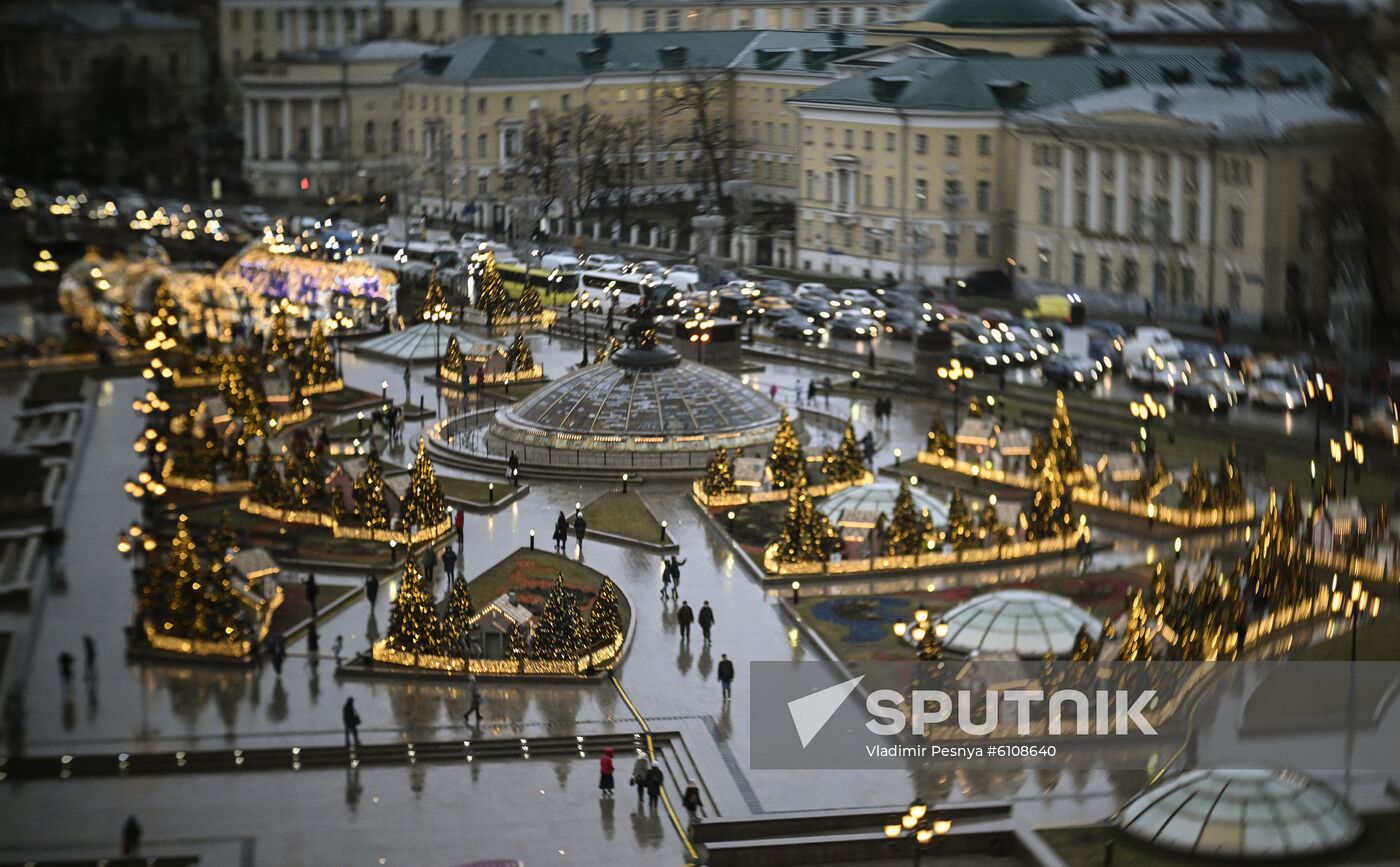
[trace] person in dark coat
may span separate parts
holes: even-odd
[[[508,463],[508,480],[513,484],[518,484],[518,472],[519,460],[516,453],[513,449],[509,454]]]
[[[65,689],[71,684],[73,676],[74,658],[72,654],[65,650],[59,654],[58,660],[60,671],[61,682]]]
[[[732,685],[735,675],[734,663],[728,659],[727,654],[722,654],[721,660],[718,665],[717,670],[717,677],[721,685],[723,700],[726,702],[730,701]]]
[[[650,762],[643,750],[638,749],[629,781],[636,789],[639,808],[642,802],[645,789],[646,774],[650,767]]]
[[[664,778],[664,773],[656,763],[652,762],[646,774],[644,782],[647,794],[650,809],[655,810],[659,799]]]
[[[85,675],[88,679],[95,677],[96,653],[96,647],[94,639],[89,635],[84,635],[82,638],[84,653]]]
[[[352,738],[355,749],[359,748],[361,744],[358,734],[358,727],[361,721],[354,704],[353,697],[349,697],[343,706],[342,716],[345,732],[346,746],[350,749]]]
[[[456,574],[455,568],[457,561],[457,556],[453,548],[449,547],[444,551],[442,556],[445,578],[449,583],[453,580]]]
[[[569,529],[569,523],[564,513],[560,511],[557,518],[553,536],[556,552],[563,552],[566,546]]]
[[[581,512],[575,516],[573,523],[573,527],[576,539],[581,549],[582,543],[586,534],[587,524]]]
[[[677,613],[677,620],[680,630],[680,635],[682,643],[688,643],[690,639],[690,634],[691,626],[694,620],[694,613],[687,600],[683,602]]]
[[[464,540],[464,534],[465,512],[461,509],[457,509],[454,518],[457,537],[458,547],[462,547]]]
[[[678,599],[678,594],[679,584],[681,577],[680,567],[685,564],[688,560],[680,560],[673,554],[667,561],[667,566],[671,575],[671,595],[673,600]]]
[[[471,676],[471,683],[470,705],[468,710],[464,715],[464,724],[471,725],[470,721],[473,714],[476,716],[476,724],[480,726],[482,719],[481,711],[482,697],[475,677]]]
[[[702,804],[701,797],[697,782],[693,778],[688,780],[687,785],[682,798],[682,803],[688,812],[692,824],[697,820],[697,813]]]
[[[607,747],[600,758],[599,763],[600,776],[599,787],[603,797],[612,797],[614,790],[614,751],[612,747]]]
[[[122,828],[121,837],[121,855],[126,856],[131,856],[139,854],[142,835],[142,828],[134,815],[129,815]]]
[[[369,601],[372,611],[375,606],[379,589],[379,582],[375,575],[371,572],[366,576],[364,590],[366,599]]]
[[[703,604],[698,616],[698,622],[701,628],[703,637],[703,642],[707,645],[711,643],[711,630],[715,622],[715,616],[707,600]]]
[[[303,583],[305,597],[312,610],[312,616],[314,620],[318,615],[317,601],[319,594],[319,588],[316,581],[314,573],[309,573]]]

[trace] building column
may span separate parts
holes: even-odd
[[[282,159],[290,160],[292,156],[292,105],[291,100],[285,98],[282,102]]]
[[[1060,226],[1068,228],[1073,226],[1074,187],[1074,161],[1073,148],[1068,145],[1063,145],[1061,173],[1061,215]]]
[[[341,10],[334,10],[331,12],[335,22],[335,43],[337,47],[342,47],[346,45],[345,13]]]
[[[1143,176],[1141,189],[1142,193],[1143,215],[1144,219],[1143,228],[1150,232],[1154,206],[1155,194],[1155,176],[1156,170],[1154,157],[1149,150],[1143,153],[1142,164]]]
[[[1096,147],[1091,147],[1088,153],[1088,163],[1087,167],[1088,179],[1088,227],[1091,232],[1098,232],[1101,228],[1101,179],[1102,171],[1100,150]]]
[[[256,145],[255,152],[257,160],[267,160],[269,156],[269,136],[268,103],[266,99],[258,99],[253,101],[256,112]]]
[[[313,97],[310,101],[310,156],[312,160],[320,160],[322,152],[321,101],[319,97]]]
[[[289,10],[284,10],[278,13],[278,18],[280,21],[282,33],[282,47],[284,52],[290,53],[293,49],[293,31],[296,18],[295,13]]]
[[[1210,241],[1212,218],[1214,202],[1213,184],[1213,162],[1209,154],[1200,161],[1198,191],[1198,238],[1200,243],[1209,245]]]
[[[308,9],[301,12],[301,22],[300,47],[303,49],[308,49],[312,47],[311,38],[311,29],[313,17],[317,13],[313,10]]]
[[[1126,152],[1121,148],[1115,151],[1115,212],[1113,216],[1115,233],[1120,236],[1125,236],[1128,232],[1129,227],[1128,212],[1129,201],[1127,189],[1128,173],[1128,161]]]
[[[1170,200],[1170,236],[1173,241],[1181,241],[1184,236],[1184,222],[1185,212],[1183,195],[1184,169],[1182,157],[1179,153],[1174,152],[1170,159]]]
[[[244,150],[245,160],[252,160],[258,158],[255,149],[255,140],[256,136],[254,110],[254,103],[252,99],[246,97],[243,102]]]
[[[353,37],[356,44],[360,43],[365,40],[365,19],[368,11],[362,9],[354,11]]]

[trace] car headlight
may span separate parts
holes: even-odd
[[[989,366],[994,366],[998,363],[996,357],[990,355],[985,357],[985,363]]]
[[[1076,371],[1074,375],[1076,381],[1080,382],[1084,382],[1084,376],[1082,372]]]

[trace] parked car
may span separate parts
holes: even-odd
[[[1248,394],[1251,404],[1262,407],[1290,411],[1304,406],[1306,402],[1301,390],[1293,378],[1275,375],[1263,375],[1248,386]]]
[[[586,256],[583,261],[582,270],[599,271],[616,271],[621,272],[628,264],[626,260],[619,256],[612,254],[597,253]]]
[[[664,277],[667,269],[661,262],[654,260],[641,260],[627,265],[623,270],[624,273],[634,273],[653,276],[659,279]]]
[[[692,264],[682,263],[671,266],[665,273],[667,280],[673,285],[682,290],[690,290],[699,283],[700,278],[698,266]]]
[[[872,308],[877,306],[884,307],[875,296],[867,290],[856,288],[842,289],[837,295],[845,307],[868,307]]]
[[[1088,356],[1076,356],[1057,355],[1045,358],[1041,365],[1042,374],[1046,382],[1062,389],[1092,389],[1101,376],[1102,363]]]
[[[891,312],[882,320],[885,333],[895,339],[904,340],[912,339],[915,333],[923,327],[926,321],[920,315],[908,310],[896,310]]]
[[[789,313],[774,320],[769,324],[774,337],[806,341],[818,341],[826,335],[827,329],[812,318],[793,313]]]
[[[1198,381],[1177,388],[1174,393],[1175,406],[1178,411],[1187,411],[1205,414],[1228,413],[1234,402],[1230,396],[1212,383],[1204,381]]]
[[[881,330],[878,322],[874,318],[848,310],[842,310],[831,319],[829,325],[832,334],[840,337],[857,338],[869,338],[877,336]]]

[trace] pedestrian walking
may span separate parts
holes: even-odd
[[[695,779],[692,778],[687,781],[687,785],[682,798],[682,803],[688,812],[691,822],[694,823],[697,821],[697,814],[701,806],[701,797],[698,785]]]
[[[796,397],[796,401],[798,405],[801,405],[803,401],[803,393],[802,382],[799,377],[795,382],[794,389]]]
[[[817,393],[817,382],[815,378],[808,382],[807,389],[807,402],[810,403],[815,404]]]
[[[556,552],[561,553],[565,550],[567,542],[569,527],[568,520],[562,510],[558,514],[553,535],[553,538]]]
[[[581,547],[586,534],[587,524],[581,512],[574,517],[573,526],[575,536],[581,552]]]
[[[121,832],[121,855],[126,856],[133,856],[139,854],[142,835],[142,828],[134,815],[128,815]]]
[[[732,661],[728,659],[727,654],[722,654],[721,660],[718,665],[717,670],[717,676],[722,688],[722,696],[724,702],[729,702],[731,698],[732,683],[735,677],[735,669]]]
[[[455,516],[455,524],[458,547],[461,548],[464,543],[464,533],[465,511],[457,508]]]
[[[518,485],[518,480],[517,482],[519,461],[517,454],[514,450],[511,450],[508,460],[508,480],[514,485]]]
[[[354,705],[353,697],[349,697],[343,705],[342,718],[345,731],[346,746],[350,749],[352,741],[355,749],[360,748],[361,744],[358,732],[358,727],[361,723],[361,719]]]
[[[85,634],[82,638],[84,653],[85,673],[85,677],[89,679],[95,678],[96,647],[94,639],[89,635]]]
[[[58,661],[60,672],[61,682],[64,688],[70,687],[73,675],[74,658],[72,654],[65,650],[59,654]]]
[[[663,561],[662,582],[660,597],[664,602],[670,593],[671,579],[671,568],[669,562]]]
[[[307,577],[303,582],[304,593],[306,600],[311,608],[313,620],[318,617],[317,602],[319,594],[319,588],[316,581],[314,573],[308,573]]]
[[[636,788],[638,805],[641,805],[645,788],[645,779],[650,763],[644,750],[637,749],[637,756],[628,783]]]
[[[680,567],[685,564],[688,560],[678,560],[676,556],[672,555],[667,561],[667,565],[671,572],[672,590],[672,600],[678,599],[678,593],[681,576],[681,572]]]
[[[682,643],[688,643],[690,639],[691,626],[694,620],[694,612],[687,601],[683,602],[677,613],[677,620],[680,630],[680,635]]]
[[[715,622],[715,617],[707,599],[703,603],[697,619],[702,631],[703,643],[708,646],[711,642],[711,630]]]
[[[646,789],[650,809],[655,811],[659,799],[664,778],[664,773],[656,762],[652,762],[646,773],[644,784]]]
[[[478,396],[482,395],[484,388],[484,368],[478,367],[475,376],[475,389]]]
[[[482,699],[476,679],[473,675],[470,679],[471,686],[469,710],[464,714],[464,723],[470,726],[473,713],[476,717],[476,725],[480,725],[482,721],[481,707]]]
[[[365,596],[371,606],[372,612],[375,606],[379,589],[379,583],[373,572],[367,574],[364,585],[364,590]]]
[[[406,364],[403,373],[403,380],[405,387],[405,403],[411,403],[411,364]]]
[[[609,798],[613,797],[614,789],[614,751],[612,747],[607,747],[600,758],[599,763],[600,776],[599,783],[599,788],[602,793],[602,797]]]
[[[456,573],[457,556],[453,548],[449,547],[442,554],[442,559],[446,581],[450,583],[454,580]]]
[[[778,387],[776,383],[770,385],[769,393],[770,397],[770,400],[776,400],[778,389]]]

